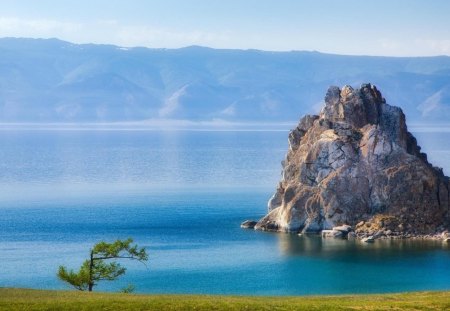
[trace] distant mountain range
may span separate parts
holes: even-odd
[[[305,113],[317,113],[323,100],[323,95],[329,85],[341,86],[347,84],[356,86],[369,81],[379,87],[389,103],[402,107],[406,114],[409,122],[444,122],[450,120],[450,57],[381,57],[332,55],[315,52],[271,52],[255,50],[223,50],[195,46],[176,49],[124,48],[110,45],[74,44],[54,39],[37,39],[3,38],[0,42],[0,122],[66,123],[93,122],[131,122],[149,120],[183,120],[191,122],[295,122]]]

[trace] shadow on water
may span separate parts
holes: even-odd
[[[356,240],[333,239],[333,238],[324,239],[319,235],[312,234],[299,236],[295,234],[277,234],[278,238],[278,246],[281,254],[288,257],[300,257],[333,258],[334,260],[353,258],[354,261],[357,257],[361,259],[375,260],[380,257],[386,260],[390,258],[407,257],[414,255],[418,256],[425,253],[439,251],[450,251],[450,244],[442,241],[426,240],[378,240],[373,243],[366,243]]]
[[[448,265],[450,258],[450,245],[441,241],[409,240],[379,240],[374,243],[367,243],[337,239],[323,239],[317,235],[307,235],[299,236],[292,234],[278,234],[278,248],[286,266],[284,280],[288,285],[286,289],[295,288],[291,294],[326,293],[330,294],[339,293],[362,293],[391,292],[417,290],[434,290],[450,288],[450,269]]]

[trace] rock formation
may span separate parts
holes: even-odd
[[[435,234],[449,228],[450,213],[449,194],[449,178],[444,175],[442,169],[432,166],[427,160],[427,155],[421,152],[416,140],[407,129],[404,114],[400,108],[388,105],[376,87],[370,84],[363,84],[358,90],[346,85],[341,89],[333,86],[329,88],[325,97],[325,105],[319,115],[307,115],[302,118],[297,127],[289,133],[289,149],[285,159],[282,163],[282,178],[274,194],[268,203],[269,213],[256,224],[255,229],[275,231],[298,232],[317,232],[346,224],[354,227],[357,234],[380,232],[387,232],[393,235],[400,234],[420,235]]]

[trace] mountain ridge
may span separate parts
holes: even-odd
[[[445,122],[450,116],[450,56],[414,57],[355,56],[328,54],[312,51],[277,52],[256,50],[220,49],[192,46],[176,49],[153,49],[142,47],[121,47],[113,45],[75,44],[57,39],[0,38],[0,122],[106,122],[139,121],[150,119],[181,119],[199,122],[218,119],[230,122],[280,122],[291,121],[291,116],[316,112],[322,101],[321,91],[329,85],[358,84],[370,81],[382,88],[388,100],[398,103],[412,122]]]

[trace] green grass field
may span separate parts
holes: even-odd
[[[183,295],[148,295],[105,293],[93,293],[70,291],[51,291],[23,289],[0,288],[0,310],[450,310],[450,292],[422,292],[397,294],[365,295],[319,296],[289,297],[265,297],[231,296]]]

